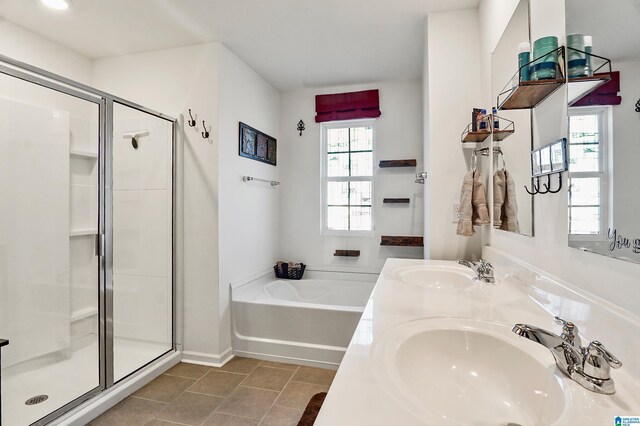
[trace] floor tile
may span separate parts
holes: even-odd
[[[243,374],[230,373],[217,370],[212,370],[192,385],[187,391],[224,397],[228,396],[247,376]]]
[[[240,417],[222,413],[215,412],[202,426],[256,426],[261,422],[257,419],[252,419],[244,417]]]
[[[147,400],[133,397],[129,397],[124,400],[109,410],[99,417],[90,422],[89,425],[96,426],[131,425],[143,425],[153,417],[160,411],[168,405],[161,402]]]
[[[212,368],[206,366],[194,364],[185,363],[181,362],[170,369],[164,374],[175,376],[194,379],[198,379],[205,375]]]
[[[156,419],[152,419],[148,422],[144,424],[146,425],[143,426],[176,426],[177,424],[175,423],[164,421]]]
[[[214,396],[188,392],[184,392],[168,405],[165,409],[155,416],[157,419],[189,425],[200,425],[222,402],[223,398]]]
[[[274,368],[279,368],[283,369],[294,370],[298,369],[299,366],[294,364],[280,363],[276,362],[266,361],[262,360],[264,361],[260,361],[260,366],[262,366]]]
[[[300,409],[296,409],[273,405],[260,424],[260,426],[296,426],[305,410]]]
[[[332,370],[309,367],[301,366],[296,372],[292,379],[294,381],[330,386],[335,376],[336,372]]]
[[[222,402],[216,411],[228,414],[236,415],[261,419],[266,413],[278,396],[278,392],[268,390],[239,386],[233,393]]]
[[[163,402],[171,402],[181,393],[196,382],[194,379],[190,379],[179,377],[164,375],[163,374],[136,392],[134,395],[143,398]]]
[[[267,367],[258,366],[242,383],[243,386],[247,386],[278,391],[282,390],[294,374],[294,371]]]
[[[320,392],[328,392],[328,386],[306,383],[290,381],[281,393],[275,403],[277,405],[291,408],[304,409],[313,395]]]
[[[234,357],[231,361],[227,362],[220,370],[224,371],[240,373],[245,374],[249,374],[260,364],[260,360],[255,359],[238,357]]]

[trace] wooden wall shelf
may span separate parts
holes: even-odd
[[[513,134],[515,130],[494,130],[493,133],[493,141],[501,141],[507,138]]]
[[[410,203],[410,199],[408,198],[384,198],[383,201],[384,204],[406,204]]]
[[[407,236],[381,236],[381,246],[398,246],[419,247],[423,247],[423,237]]]
[[[334,256],[347,257],[359,257],[360,255],[360,250],[348,250],[336,249],[334,253]]]
[[[413,159],[406,159],[402,160],[382,160],[378,163],[380,168],[403,167],[416,167],[417,163],[417,160]]]
[[[503,110],[529,109],[537,106],[549,96],[561,87],[565,82],[564,78],[560,79],[553,79],[533,81],[524,81],[514,88],[505,100],[500,105],[498,109]]]
[[[491,132],[487,130],[483,131],[474,131],[476,132],[470,131],[463,135],[462,141],[463,143],[472,142],[482,142],[486,140],[491,134]]]

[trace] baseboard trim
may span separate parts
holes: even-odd
[[[231,347],[228,347],[225,351],[220,354],[214,354],[191,351],[182,351],[182,362],[188,363],[208,366],[215,367],[222,367],[234,357],[233,351]]]
[[[274,355],[240,350],[234,350],[234,354],[241,357],[251,358],[274,362],[307,366],[333,370],[337,370],[340,364],[333,362],[319,361],[301,358],[278,355]]]

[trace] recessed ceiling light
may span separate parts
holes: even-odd
[[[66,0],[41,0],[42,3],[49,8],[57,10],[65,10],[69,8],[69,2]]]

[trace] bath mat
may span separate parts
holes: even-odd
[[[322,392],[314,395],[310,400],[302,416],[299,421],[297,426],[312,426],[314,423],[321,408],[327,394],[326,392]]]

